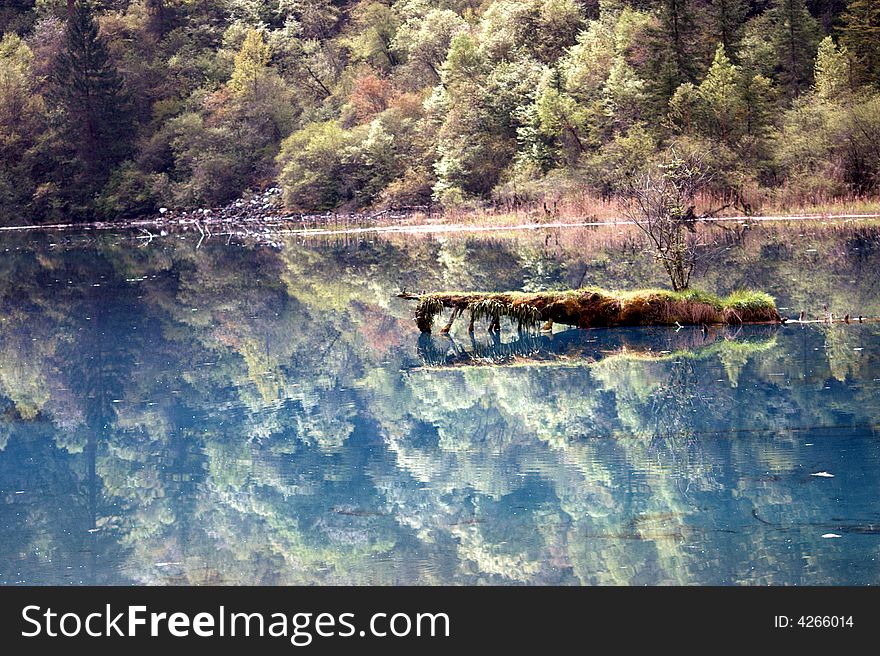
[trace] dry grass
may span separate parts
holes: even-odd
[[[408,215],[403,222],[412,225],[437,223],[447,225],[478,226],[511,226],[563,222],[613,222],[626,220],[621,205],[616,198],[606,199],[584,193],[569,197],[549,198],[516,208],[501,206],[479,206],[451,207],[429,214],[418,212]],[[769,217],[855,215],[880,213],[880,198],[853,197],[807,197],[782,188],[778,193],[766,194],[755,193],[746,198],[751,214]],[[698,214],[717,210],[725,205],[726,200],[704,194],[696,198],[696,209]],[[718,217],[743,216],[743,207],[731,206],[717,212]]]

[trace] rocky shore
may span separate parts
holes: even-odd
[[[430,215],[430,207],[387,209],[369,213],[350,213],[330,212],[319,214],[308,214],[292,212],[285,208],[282,201],[282,190],[278,187],[271,187],[264,190],[250,192],[241,198],[219,207],[187,209],[160,207],[155,214],[119,221],[98,221],[90,223],[61,223],[2,227],[0,231],[18,231],[35,230],[72,231],[133,230],[138,232],[138,238],[147,240],[174,232],[194,232],[205,238],[217,236],[243,237],[274,244],[279,236],[287,231],[333,227],[343,228],[373,225],[382,222],[407,218],[420,211]]]

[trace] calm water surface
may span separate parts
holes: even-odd
[[[170,235],[149,242],[126,235],[5,235],[0,246],[0,584],[38,584],[879,584],[880,579],[880,324],[729,328],[708,334],[692,329],[562,330],[551,336],[467,334],[464,320],[447,337],[420,338],[411,319],[412,305],[393,296],[401,288],[555,289],[587,284],[629,288],[663,284],[662,276],[633,235],[613,229],[468,236],[292,240],[269,246]],[[719,293],[750,286],[770,290],[790,317],[801,311],[880,315],[880,230],[856,225],[719,230],[714,236],[726,250],[697,273],[694,285]]]

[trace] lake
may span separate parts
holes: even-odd
[[[879,584],[880,576],[880,323],[729,327],[578,330],[557,326],[554,335],[519,335],[508,326],[495,338],[481,325],[472,339],[461,319],[449,337],[420,336],[412,320],[413,303],[394,297],[397,291],[560,289],[592,284],[621,289],[664,285],[663,275],[636,234],[624,227],[457,234],[286,236],[267,244],[181,232],[151,239],[128,233],[32,233],[0,235],[0,583],[7,585],[66,584],[513,584],[553,585],[770,584]],[[784,316],[821,315],[823,303],[838,316],[880,316],[880,228],[868,223],[734,225],[702,228],[715,247],[694,275],[693,286],[720,294],[749,286],[774,294]]]

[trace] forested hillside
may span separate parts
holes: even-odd
[[[790,197],[806,204],[877,195],[880,185],[880,2],[873,0],[363,0],[3,0],[0,21],[0,223],[133,217],[164,206],[183,208],[226,203],[254,189],[280,185],[287,208],[304,211],[435,204],[456,208],[489,201],[511,204],[535,202],[578,194],[612,199],[634,173],[672,145],[701,152],[714,169],[714,191],[742,203]]]

